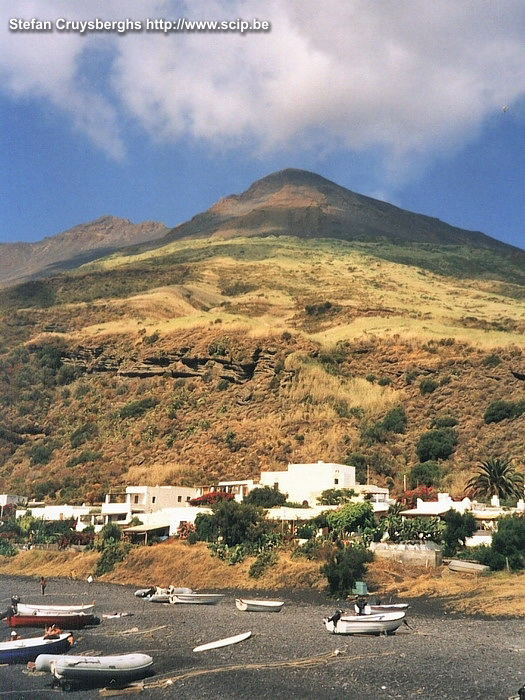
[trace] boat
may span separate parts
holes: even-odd
[[[477,574],[482,573],[486,573],[490,571],[490,566],[483,565],[475,562],[464,560],[453,559],[448,563],[448,568],[452,571],[462,573],[473,573]]]
[[[68,651],[73,643],[73,638],[70,632],[64,632],[59,634],[54,638],[47,638],[43,636],[16,639],[11,641],[0,643],[0,664],[26,663],[30,661],[35,661],[38,655],[45,653],[50,655],[57,654],[63,654]]]
[[[195,604],[216,605],[224,596],[224,594],[202,593],[195,593],[180,594],[175,594],[170,597],[169,602],[173,604],[183,603],[184,604]]]
[[[29,615],[23,614],[16,614],[7,617],[7,623],[9,627],[41,627],[46,628],[52,625],[55,625],[63,629],[79,629],[91,625],[96,625],[100,623],[100,619],[91,613],[85,613],[79,612],[77,613],[64,613],[60,614],[54,613],[34,613]]]
[[[169,586],[168,588],[156,587],[151,587],[147,589],[139,589],[133,594],[137,597],[144,598],[149,602],[166,603],[170,603],[170,596],[177,594],[186,594],[193,593],[192,588],[182,587],[177,587]]]
[[[94,608],[94,603],[90,604],[74,605],[56,605],[52,604],[48,605],[17,603],[16,608],[18,614],[33,614],[34,612],[39,613],[54,614],[73,613],[84,612],[91,613]]]
[[[387,612],[406,611],[409,607],[409,603],[400,603],[396,604],[367,604],[363,610],[363,614],[367,615],[371,614],[375,614],[383,612]],[[356,614],[360,614],[359,606],[354,605],[354,607]]]
[[[285,603],[282,601],[260,600],[254,599],[235,599],[236,608],[242,611],[259,612],[280,612],[284,604]]]
[[[147,654],[139,653],[128,653],[128,654],[105,656],[68,655],[56,656],[42,654],[37,657],[35,663],[35,671],[47,671],[52,673],[55,678],[64,690],[71,690],[77,686],[88,685],[92,686],[105,685],[123,685],[135,680],[141,679],[150,674],[153,663],[153,658]]]
[[[341,616],[338,620],[334,621],[330,618],[324,618],[324,623],[328,632],[347,635],[356,634],[385,634],[392,635],[403,622],[406,616],[406,612],[401,611],[397,612],[390,612],[366,615],[346,616]]]
[[[251,631],[243,633],[234,636],[222,639],[212,642],[201,645],[194,648],[192,652],[200,652],[222,647],[238,643],[247,639],[251,636]]]

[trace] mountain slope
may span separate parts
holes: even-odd
[[[167,229],[163,224],[151,221],[134,224],[128,220],[109,216],[103,216],[91,222],[79,225],[54,236],[47,237],[41,241],[33,243],[0,243],[0,284],[13,284],[37,277],[56,274],[62,270],[73,268],[104,255],[118,248],[144,242],[162,236]]]
[[[294,169],[286,169],[269,175],[254,183],[244,193],[223,198],[205,212],[174,228],[163,238],[164,242],[190,237],[230,238],[239,236],[286,235],[308,238],[330,238],[363,241],[387,241],[397,243],[415,242],[436,245],[457,245],[491,249],[498,252],[519,255],[522,251],[479,232],[464,230],[427,216],[410,212],[381,201],[355,193],[311,172]]]

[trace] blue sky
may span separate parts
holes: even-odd
[[[216,199],[245,190],[253,181],[285,166],[311,170],[349,188],[525,248],[524,210],[525,144],[525,6],[521,0],[440,0],[329,0],[321,5],[313,0],[194,0],[190,3],[162,0],[125,0],[21,0],[0,9],[0,242],[39,240],[107,213],[137,221],[158,220],[172,227],[210,206]],[[54,22],[58,17],[73,20],[134,20],[145,24],[146,18],[233,19],[254,17],[271,22],[271,31],[260,33],[178,33],[57,31]],[[54,23],[52,32],[8,30],[11,18],[47,19]]]

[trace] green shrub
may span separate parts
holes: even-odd
[[[67,467],[71,467],[86,463],[92,462],[97,460],[102,457],[102,453],[97,451],[89,450],[83,450],[80,454],[76,456],[69,459],[66,464]]]
[[[416,446],[416,451],[420,462],[425,462],[433,460],[446,459],[453,453],[458,440],[456,432],[451,428],[438,428],[422,434]]]
[[[486,424],[499,422],[503,420],[516,418],[525,413],[525,400],[517,401],[496,400],[488,405],[484,415],[484,420]]]
[[[124,560],[129,552],[131,545],[127,543],[121,543],[108,544],[102,551],[97,561],[95,572],[95,576],[100,576],[113,570],[116,564]]]
[[[32,465],[41,464],[47,464],[49,461],[55,448],[55,444],[51,442],[37,441],[31,448],[29,454],[30,460]]]
[[[497,354],[493,353],[489,355],[483,359],[482,364],[483,366],[488,367],[494,367],[498,365],[503,361],[501,359]]]
[[[71,447],[76,448],[88,440],[92,439],[93,437],[97,436],[98,432],[98,428],[96,424],[92,422],[89,422],[82,425],[71,433],[70,437],[70,441]]]
[[[323,491],[317,500],[319,505],[339,505],[350,502],[356,495],[355,491],[353,489],[343,488],[340,489],[332,488]]]
[[[491,547],[493,551],[504,557],[506,562],[511,569],[516,570],[520,570],[525,568],[525,518],[516,516],[507,516],[499,520],[497,532],[493,534]]]
[[[216,389],[218,391],[223,391],[229,388],[230,386],[230,382],[226,379],[220,379],[217,384]]]
[[[278,557],[275,551],[264,551],[259,554],[251,565],[248,572],[249,577],[254,578],[260,578],[268,568],[277,564]]]
[[[462,514],[451,508],[442,518],[445,523],[445,528],[443,532],[443,538],[444,548],[443,552],[445,556],[455,556],[459,546],[465,547],[467,538],[472,536],[477,528],[474,516],[469,512]]]
[[[422,484],[426,486],[437,486],[442,476],[442,471],[439,465],[434,461],[427,461],[414,465],[410,471],[409,477],[410,487],[415,489],[418,485]]]
[[[431,427],[434,428],[440,428],[453,427],[458,424],[458,420],[454,417],[450,415],[443,415],[445,416],[438,417],[433,420]]]
[[[419,390],[422,395],[433,393],[438,386],[438,383],[434,380],[429,377],[422,379],[419,385]]]
[[[157,400],[152,397],[148,397],[143,399],[129,402],[120,409],[119,414],[121,418],[134,418],[142,416],[150,409],[157,405]]]
[[[327,563],[321,567],[321,573],[326,576],[331,594],[340,597],[347,597],[351,592],[355,582],[364,578],[367,568],[367,564],[373,560],[373,555],[369,550],[359,546],[348,546],[338,548],[332,553]]]
[[[405,433],[407,425],[407,416],[404,407],[400,406],[396,406],[389,411],[381,422],[382,427],[387,431],[392,433],[401,434]]]
[[[268,486],[264,486],[262,487],[257,487],[253,489],[244,497],[243,502],[255,506],[260,506],[264,508],[270,508],[283,505],[286,501],[286,495]]]

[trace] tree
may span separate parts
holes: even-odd
[[[362,580],[367,570],[367,563],[373,560],[373,553],[361,546],[338,547],[331,555],[327,563],[321,567],[321,571],[327,578],[331,594],[346,598],[351,592],[354,583],[358,580]]]
[[[525,568],[525,518],[514,516],[506,516],[499,521],[497,532],[493,534],[491,546],[493,551],[501,556],[512,570],[519,570]]]
[[[451,508],[443,517],[445,524],[445,528],[443,533],[444,549],[445,556],[454,556],[459,546],[466,546],[466,538],[471,537],[476,529],[476,524],[474,516],[469,512],[462,514]]]
[[[268,486],[261,487],[257,487],[252,490],[244,497],[243,502],[250,505],[259,506],[266,508],[283,505],[286,501],[286,495]]]
[[[360,502],[358,503],[348,503],[338,510],[327,513],[327,521],[330,528],[340,534],[347,533],[374,526],[373,507],[369,502]]]
[[[317,500],[319,505],[341,505],[350,502],[352,498],[356,496],[355,490],[346,488],[340,489],[331,488],[323,491]]]
[[[456,432],[451,428],[442,428],[428,431],[422,434],[416,446],[416,451],[421,462],[431,461],[429,460],[447,459],[453,452],[458,440]]]
[[[222,537],[222,542],[230,547],[247,542],[253,542],[259,538],[265,528],[261,515],[261,510],[255,506],[238,503],[235,501],[219,501],[213,508],[213,518],[218,536]]]
[[[495,495],[501,498],[513,497],[522,498],[524,494],[525,484],[525,477],[522,473],[518,472],[515,468],[508,460],[499,458],[491,458],[486,461],[481,463],[478,467],[477,473],[472,476],[466,483],[466,490],[473,495],[488,498]]]
[[[427,486],[433,486],[437,485],[441,478],[442,474],[440,466],[434,461],[427,461],[416,464],[412,468],[409,475],[410,487],[415,488],[421,484]]]

